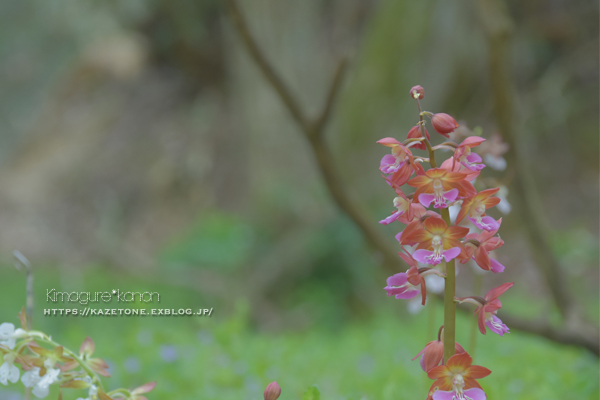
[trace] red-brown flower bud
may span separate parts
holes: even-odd
[[[439,133],[449,138],[449,133],[453,132],[459,126],[455,119],[451,116],[447,114],[443,113],[438,113],[433,115],[431,119],[432,124],[435,130]]]
[[[281,389],[277,382],[275,381],[269,384],[266,388],[264,394],[264,400],[277,400],[279,397],[281,393]]]
[[[421,131],[419,125],[417,125],[412,128],[408,131],[407,139],[416,138],[421,138],[422,136]],[[412,146],[418,149],[425,150],[426,150],[426,145],[424,141],[423,141],[416,145]],[[430,136],[426,128],[424,128],[427,139],[430,140]]]
[[[414,86],[410,89],[410,94],[411,98],[415,99],[423,99],[424,97],[424,90],[422,86],[418,85]]]

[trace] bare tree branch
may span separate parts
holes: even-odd
[[[279,96],[294,119],[302,129],[306,131],[310,129],[309,122],[295,98],[281,78],[267,60],[250,31],[245,18],[235,0],[227,0],[232,21],[245,47],[264,75]]]

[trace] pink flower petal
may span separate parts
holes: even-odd
[[[432,251],[422,249],[418,249],[420,250],[417,250],[412,253],[412,257],[417,261],[423,263],[430,263],[429,258],[435,253]]]
[[[456,189],[453,189],[444,193],[443,196],[444,198],[450,202],[454,201],[458,196],[459,191],[455,188]]]
[[[420,194],[418,198],[419,202],[426,208],[428,208],[435,199],[435,195],[431,194],[427,194],[423,193],[425,194]]]
[[[501,264],[501,263],[494,259],[490,258],[491,270],[494,273],[501,273],[505,270],[505,266]]]
[[[400,242],[401,241],[402,231],[398,233],[395,237],[398,242]]]
[[[433,400],[456,400],[455,393],[454,391],[448,391],[450,392],[438,390],[434,392],[433,396]]]
[[[470,153],[466,158],[469,163],[481,163],[482,161],[482,157],[475,153]]]
[[[500,225],[496,220],[489,216],[486,216],[481,219],[481,223],[478,223],[476,219],[471,217],[468,217],[469,219],[477,228],[488,231],[494,231],[498,229]]]
[[[465,399],[478,400],[486,400],[487,398],[486,394],[485,393],[482,389],[478,388],[473,388],[466,390],[463,392]]]
[[[452,248],[443,252],[442,254],[444,258],[446,261],[447,262],[455,258],[461,253],[461,249],[459,247],[455,247],[453,248]]]
[[[387,225],[397,220],[404,212],[405,211],[396,211],[391,215],[380,221],[378,222],[381,224]]]
[[[492,321],[486,320],[486,325],[490,330],[499,335],[503,337],[504,333],[509,333],[509,329],[498,317],[494,315],[492,318]]]
[[[388,286],[401,286],[407,283],[407,280],[406,273],[399,273],[392,276],[388,277],[386,282]]]
[[[398,299],[409,299],[414,297],[418,295],[420,292],[419,290],[413,287],[404,292],[396,295],[395,298]]]

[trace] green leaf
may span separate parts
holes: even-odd
[[[311,386],[305,393],[303,397],[303,400],[319,400],[320,398],[320,393],[317,387],[315,386]]]

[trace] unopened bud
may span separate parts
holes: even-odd
[[[449,133],[453,132],[459,125],[453,117],[447,114],[443,113],[438,113],[433,115],[431,119],[432,124],[435,130],[439,133],[449,138]]]
[[[414,86],[410,89],[410,96],[414,99],[423,99],[424,97],[424,90],[422,86],[418,85]]]
[[[264,394],[264,400],[274,400],[278,399],[281,393],[281,389],[277,382],[275,381],[269,384],[266,388]]]

